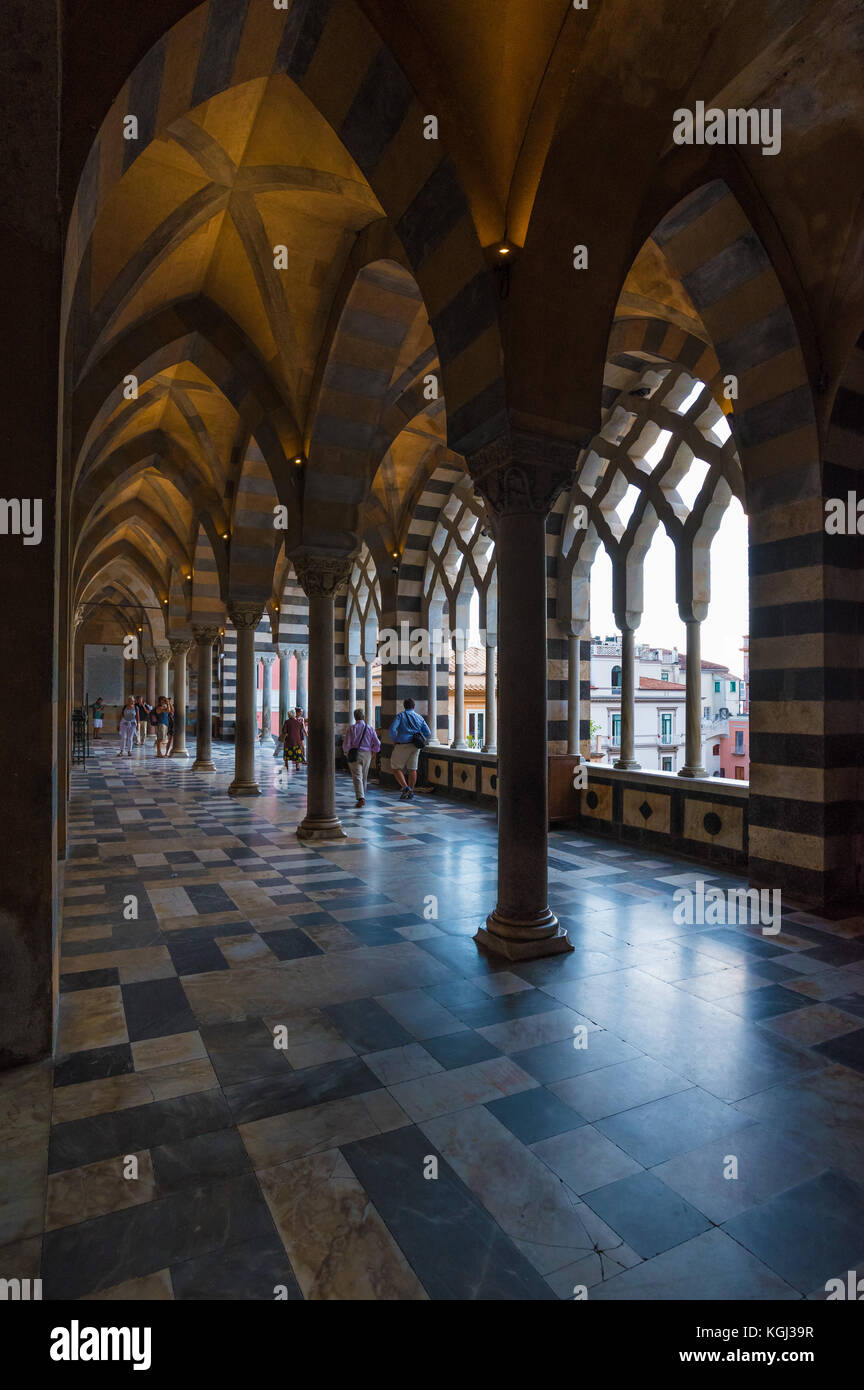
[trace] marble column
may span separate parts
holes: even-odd
[[[548,822],[546,576],[546,516],[559,492],[569,481],[579,453],[574,446],[513,433],[468,458],[469,470],[494,522],[498,576],[498,904],[474,937],[478,944],[509,959],[525,959],[566,952],[573,948],[547,901]],[[553,460],[566,459],[566,463],[546,461],[547,448]]]
[[[146,691],[146,702],[152,706],[156,704],[156,682],[158,658],[153,654],[147,654],[144,659],[147,670]]]
[[[212,758],[212,648],[219,635],[219,628],[214,626],[193,625],[192,629],[197,643],[197,711],[196,734],[196,759],[193,765],[195,771],[216,771]]]
[[[158,666],[157,681],[157,697],[168,697],[169,689],[169,665],[171,658],[171,649],[168,643],[158,643],[155,648]]]
[[[349,659],[349,695],[348,699],[349,713],[349,722],[353,722],[353,712],[357,704],[357,661],[353,659]]]
[[[430,658],[428,673],[427,720],[431,734],[429,745],[439,745],[437,724],[438,716],[438,698],[437,693],[438,663],[433,646]]]
[[[276,653],[264,652],[260,658],[263,668],[262,697],[262,720],[261,743],[262,747],[272,747],[274,740],[272,729],[272,668],[276,658]]]
[[[263,602],[237,602],[229,607],[229,616],[237,635],[236,701],[235,722],[235,773],[228,790],[231,795],[255,796],[261,793],[256,781],[255,758],[257,743],[255,642],[255,633],[264,611]]]
[[[580,639],[572,633],[568,635],[568,755],[577,756],[581,755],[580,738],[580,716],[581,712],[580,689]]]
[[[296,833],[301,840],[322,840],[346,837],[335,811],[335,776],[334,595],[347,583],[352,563],[344,556],[306,555],[294,556],[295,574],[309,601],[309,693],[307,754],[308,764],[306,814]]]
[[[309,710],[308,656],[306,650],[296,652],[297,671],[296,678],[296,703],[303,711],[308,717]]]
[[[685,764],[679,771],[679,776],[692,778],[709,776],[702,762],[701,715],[701,622],[695,619],[689,619],[685,621],[686,635],[685,714]]]
[[[186,758],[190,756],[186,746],[187,663],[187,657],[194,644],[190,639],[170,639],[170,646],[174,662],[174,733],[171,757]]]
[[[497,705],[496,682],[496,645],[486,643],[485,648],[485,738],[482,751],[489,753],[497,753]]]
[[[281,731],[288,716],[289,700],[290,695],[289,682],[290,673],[289,669],[290,655],[288,648],[280,645],[277,649],[279,660],[279,733],[273,755],[275,759],[281,757],[283,753],[283,741],[281,735]]]
[[[373,665],[372,660],[367,660],[365,664],[365,716],[366,720],[370,725],[374,725],[373,669]]]
[[[468,745],[465,736],[464,674],[464,641],[463,637],[456,637],[455,642],[455,678],[454,701],[454,737],[450,747],[456,749],[466,749]]]
[[[614,764],[615,768],[627,770],[639,769],[640,765],[635,758],[635,632],[633,628],[625,625],[621,630],[621,740],[618,759]]]

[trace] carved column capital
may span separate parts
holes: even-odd
[[[170,660],[171,654],[171,648],[168,642],[162,642],[155,644],[156,661],[165,661]]]
[[[268,669],[272,667],[276,659],[276,653],[267,651],[262,653],[256,653],[256,659],[261,661],[265,668]]]
[[[290,655],[290,647],[281,644],[276,647],[276,654],[279,656],[280,660],[286,660]]]
[[[169,644],[171,652],[174,657],[181,655],[187,655],[192,649],[195,644],[193,640],[189,639],[169,639]]]
[[[219,627],[207,625],[193,624],[192,629],[196,642],[200,645],[212,645],[217,639],[219,635]]]
[[[228,612],[231,623],[238,630],[256,630],[264,612],[264,604],[256,601],[248,602],[239,602],[229,605]]]
[[[143,659],[145,664],[148,668],[155,668],[158,663],[158,655],[148,653],[144,655]]]
[[[477,492],[481,496],[493,518],[509,515],[547,515],[559,494],[573,483],[582,446],[577,442],[524,431],[508,430],[485,447],[466,457],[466,463]]]
[[[325,555],[305,554],[293,556],[294,569],[298,581],[307,597],[320,596],[333,596],[348,583],[354,559],[343,555]]]

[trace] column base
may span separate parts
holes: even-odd
[[[189,758],[191,755],[186,748],[179,749],[173,749],[169,756],[172,758]]]
[[[229,785],[228,792],[230,795],[241,796],[256,796],[261,794],[260,789],[256,782],[239,782],[235,780]]]
[[[216,769],[214,763],[209,760],[198,760],[196,757],[196,761],[193,763],[192,770],[195,771],[215,771]]]
[[[686,766],[678,771],[678,776],[692,778],[708,778],[709,774],[704,767],[690,767]]]
[[[261,748],[265,748],[272,747],[277,741],[273,735],[268,735],[261,738],[259,744]]]
[[[636,760],[618,760],[613,765],[614,768],[622,770],[641,770],[641,766]]]
[[[347,834],[344,830],[338,817],[326,818],[316,818],[307,816],[298,827],[296,833],[298,839],[305,840],[321,840],[347,838]]]
[[[491,745],[485,745],[481,751],[488,754],[497,754],[498,750],[497,745],[493,744]]]
[[[572,951],[574,947],[569,940],[566,929],[560,926],[554,914],[548,908],[533,921],[512,921],[499,915],[497,908],[487,919],[485,927],[480,927],[474,938],[477,944],[494,953],[511,960],[533,959]]]

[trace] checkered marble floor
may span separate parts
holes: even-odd
[[[261,798],[230,798],[233,749],[216,748],[214,775],[140,751],[121,761],[107,742],[73,778],[70,855],[65,863],[59,1030],[55,1061],[0,1075],[0,1129],[5,1169],[0,1198],[0,1277],[42,1277],[45,1299],[568,1299],[584,1287],[590,1299],[824,1298],[824,1281],[864,1265],[864,920],[829,922],[789,911],[775,937],[749,927],[678,926],[673,919],[673,891],[698,881],[738,887],[738,879],[559,829],[550,839],[550,897],[576,948],[572,954],[513,966],[480,954],[471,936],[495,901],[495,815],[424,794],[408,805],[372,786],[365,810],[356,810],[347,776],[337,778],[337,806],[349,838],[312,847],[293,834],[304,811],[305,771],[288,773],[263,749],[258,757]]]

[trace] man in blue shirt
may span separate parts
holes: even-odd
[[[393,721],[389,730],[391,740],[394,745],[390,765],[395,777],[401,788],[400,801],[411,801],[414,797],[414,787],[416,783],[420,747],[414,741],[414,735],[420,735],[425,742],[431,738],[431,732],[427,723],[414,709],[414,699],[406,698],[403,702],[403,710]]]

